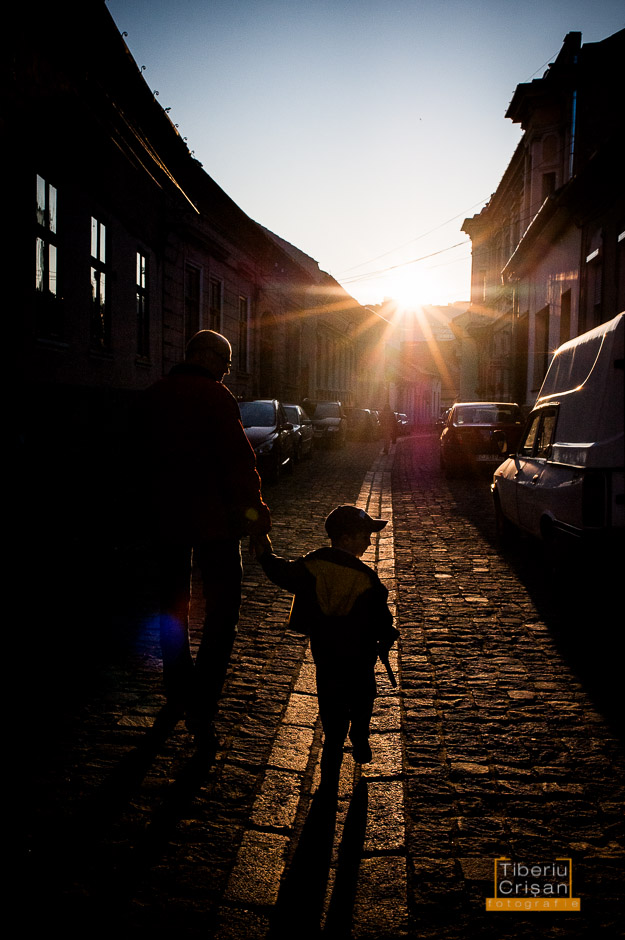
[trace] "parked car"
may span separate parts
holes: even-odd
[[[293,426],[294,438],[294,452],[295,460],[298,461],[304,457],[312,457],[314,440],[314,432],[311,419],[300,405],[284,403],[284,408],[287,419]]]
[[[341,447],[345,446],[347,431],[347,420],[341,401],[314,401],[307,399],[304,403],[304,407],[311,417],[313,424],[315,443],[331,446]]]
[[[622,540],[625,529],[625,501],[623,371],[625,312],[610,321],[564,344],[555,352],[516,452],[502,463],[494,473],[492,489],[498,530],[504,536],[518,528],[553,545],[567,536],[586,540],[616,537]]]
[[[522,411],[516,403],[496,402],[461,402],[453,405],[448,414],[440,439],[440,465],[447,475],[483,468],[494,469],[501,461],[503,456],[515,450],[523,430],[524,421]]]
[[[271,481],[277,481],[283,470],[293,471],[294,466],[295,448],[293,425],[288,421],[283,405],[276,399],[244,401],[239,403],[242,423],[246,434],[256,454],[258,469],[262,476]]]
[[[347,436],[352,439],[364,441],[371,441],[376,439],[379,435],[379,422],[370,409],[355,408],[347,409]]]
[[[450,408],[445,408],[440,411],[439,415],[435,421],[435,426],[442,434],[442,430],[446,423],[450,410]]]
[[[397,435],[400,436],[404,435],[408,433],[410,429],[410,425],[409,420],[407,414],[403,413],[395,413],[396,418],[397,430]]]

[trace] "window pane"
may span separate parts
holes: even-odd
[[[44,291],[44,274],[45,266],[44,261],[45,243],[42,238],[36,237],[36,270],[35,285],[37,291]]]
[[[55,297],[57,292],[57,250],[55,245],[51,244],[49,246],[49,290]]]
[[[52,233],[56,233],[57,229],[57,191],[54,186],[49,186],[48,195],[49,199],[48,210],[48,220],[49,228]]]
[[[541,414],[537,414],[532,421],[521,448],[521,453],[525,456],[532,456],[535,442],[537,437]]]
[[[37,189],[37,208],[36,219],[38,224],[42,226],[46,226],[46,197],[45,199],[46,186],[45,182],[38,174],[36,179]]]
[[[556,412],[549,412],[544,415],[538,447],[537,456],[542,457],[547,457],[549,448],[552,442],[556,423]]]
[[[106,228],[104,224],[100,223],[99,240],[99,260],[104,263],[106,259],[105,256],[106,232]]]
[[[98,257],[98,225],[97,220],[92,217],[91,222],[91,255],[94,259]]]

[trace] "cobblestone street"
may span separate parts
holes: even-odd
[[[124,609],[114,605],[113,642],[89,641],[90,674],[65,686],[62,707],[50,704],[42,743],[23,789],[26,836],[24,868],[19,870],[28,914],[51,931],[92,936],[102,930],[156,936],[213,937],[217,940],[294,937],[434,938],[620,935],[623,919],[625,764],[617,696],[622,685],[616,642],[616,592],[605,589],[601,568],[554,570],[524,540],[503,555],[496,545],[487,478],[446,480],[440,474],[434,435],[401,438],[386,457],[379,442],[320,452],[264,493],[275,520],[271,538],[276,553],[292,558],[324,543],[323,519],[336,504],[350,502],[391,520],[364,560],[375,566],[388,588],[402,638],[390,656],[399,684],[394,691],[380,663],[372,740],[373,762],[359,769],[346,749],[336,808],[316,799],[321,739],[308,641],[286,627],[291,598],[264,578],[260,566],[247,557],[240,627],[217,723],[221,745],[212,768],[200,763],[183,723],[157,748],[149,732],[163,702],[153,585],[145,557],[124,558]],[[486,898],[492,898],[494,860],[503,856],[537,865],[572,858],[574,895],[582,900],[578,913],[486,912]],[[199,597],[191,606],[194,632],[201,626]]]

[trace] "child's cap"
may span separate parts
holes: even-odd
[[[325,528],[328,535],[331,539],[364,530],[368,532],[378,532],[387,525],[387,520],[373,518],[363,510],[351,505],[344,505],[338,507],[331,512],[325,521]]]

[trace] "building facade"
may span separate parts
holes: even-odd
[[[152,383],[183,358],[186,342],[199,328],[213,328],[225,334],[233,345],[233,366],[226,381],[235,395],[300,401],[306,397],[339,396],[348,402],[354,400],[363,308],[310,258],[253,222],[221,189],[194,158],[135,63],[102,0],[89,0],[77,15],[76,6],[65,2],[52,6],[39,1],[12,13],[7,29],[8,49],[2,70],[2,131],[4,164],[11,183],[6,205],[11,293],[18,315],[19,427],[24,440],[95,433],[108,407]]]
[[[464,221],[462,228],[472,239],[471,312],[478,318],[467,329],[479,332],[478,391],[481,398],[511,399],[528,406],[534,401],[553,351],[563,342],[609,319],[625,308],[625,206],[622,164],[625,118],[617,99],[625,50],[625,29],[598,43],[582,44],[581,33],[568,33],[559,54],[542,78],[518,86],[505,116],[522,126],[524,134],[502,179],[487,206],[478,215]]]

